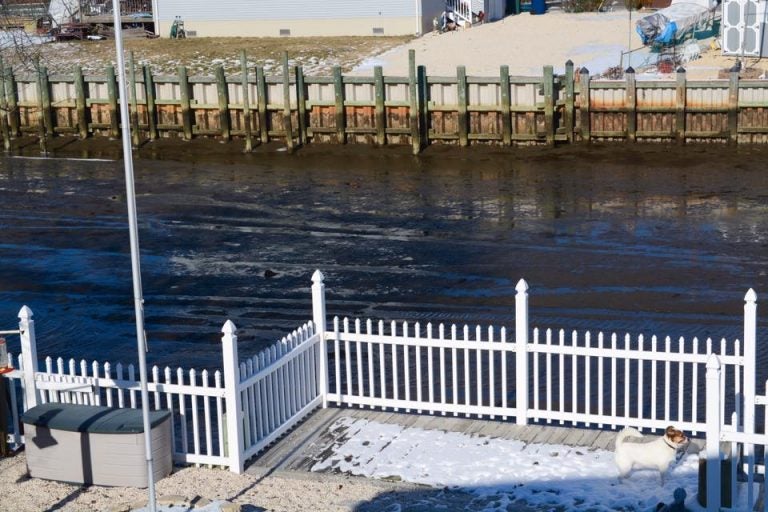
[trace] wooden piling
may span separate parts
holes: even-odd
[[[509,67],[503,64],[500,68],[500,97],[501,105],[502,127],[502,141],[503,145],[508,146],[512,144],[512,130],[511,107],[511,88],[509,72]]]
[[[457,66],[457,78],[458,128],[459,145],[463,147],[468,145],[468,98],[466,72],[465,66]]]
[[[547,64],[543,70],[544,111],[545,119],[545,134],[546,144],[553,147],[555,143],[554,108],[554,77],[553,66]]]
[[[386,122],[385,99],[385,93],[383,75],[383,71],[381,66],[374,66],[375,108],[376,141],[378,145],[384,145],[386,142]]]
[[[157,119],[156,92],[155,94],[154,80],[151,68],[149,65],[144,65],[143,70],[148,124],[148,135],[150,140],[156,140],[158,136]]]
[[[229,108],[229,98],[228,87],[223,66],[217,66],[215,72],[217,88],[219,123],[222,139],[225,141],[230,141],[231,137],[230,117]]]
[[[0,131],[2,131],[3,143],[4,149],[6,152],[10,151],[11,145],[9,125],[9,118],[8,103],[6,93],[6,76],[4,64],[1,57],[0,60]]]
[[[291,115],[290,75],[289,61],[287,52],[284,52],[283,57],[283,109],[284,121],[285,139],[286,145],[289,151],[292,151],[294,147],[293,132],[293,125]]]
[[[191,108],[190,95],[190,90],[186,66],[179,66],[178,69],[180,92],[180,101],[183,130],[183,136],[185,140],[191,140],[192,136],[192,123],[193,113]]]
[[[337,140],[339,144],[346,144],[346,117],[344,109],[344,87],[341,69],[338,65],[333,68],[333,75],[335,98],[335,117]]]
[[[729,143],[734,144],[738,143],[738,118],[739,112],[738,108],[739,90],[739,71],[735,69],[730,72],[729,83],[728,116]]]
[[[590,143],[590,79],[589,70],[583,67],[580,71],[580,81],[579,79],[580,93],[579,109],[580,119],[580,126],[581,142]]]
[[[138,112],[137,85],[135,67],[134,51],[129,52],[129,76],[130,98],[130,108],[131,138],[133,148],[138,148],[140,140]]]
[[[41,97],[42,118],[43,124],[42,128],[45,136],[52,136],[54,129],[53,117],[50,90],[50,86],[48,70],[45,66],[44,67],[39,68],[39,82]]]
[[[429,133],[429,85],[425,66],[422,65],[417,67],[418,97],[418,117],[420,129],[420,146],[422,149],[430,144]]]
[[[110,65],[107,68],[108,107],[110,119],[110,137],[114,139],[119,137],[120,128],[119,130],[118,110],[117,87],[116,75],[114,67]]]
[[[245,50],[242,50],[240,55],[241,67],[241,81],[243,104],[243,120],[245,144],[245,152],[251,152],[253,148],[252,143],[252,121],[249,97],[249,87],[248,74],[247,59]]]
[[[574,69],[574,63],[569,59],[565,64],[565,82],[564,87],[565,91],[564,106],[564,117],[563,121],[566,139],[567,139],[568,143],[573,143],[574,139],[575,110]]]
[[[675,133],[676,139],[679,144],[684,144],[686,140],[686,104],[687,100],[686,81],[686,70],[681,67],[677,69],[676,78],[676,113]]]
[[[296,78],[297,103],[298,113],[298,118],[299,140],[301,145],[306,145],[308,141],[307,132],[307,117],[306,102],[307,98],[306,89],[306,85],[304,79],[303,68],[300,66],[295,66],[294,71]]]
[[[267,110],[267,88],[263,67],[256,67],[257,87],[257,94],[259,122],[260,136],[260,143],[263,144],[269,141],[268,124],[269,116]]]
[[[412,151],[414,155],[419,154],[421,150],[421,144],[420,127],[418,111],[418,86],[415,54],[415,50],[411,49],[409,52],[409,119],[412,147]]]
[[[625,99],[626,131],[627,142],[636,142],[637,126],[637,107],[636,84],[636,77],[635,70],[630,66],[625,71],[625,80],[626,84]]]
[[[728,142],[735,145],[739,139],[739,69],[733,67],[728,83],[728,131],[729,133]]]
[[[48,151],[47,141],[46,120],[46,98],[48,95],[44,93],[44,88],[43,75],[46,71],[45,68],[40,66],[38,60],[35,66],[37,72],[36,76],[37,80],[37,99],[38,113],[37,118],[38,138],[40,146],[40,150],[43,155],[47,155]]]
[[[76,97],[76,109],[78,129],[79,135],[82,140],[88,137],[88,122],[86,114],[86,86],[81,66],[76,66],[74,73],[74,81]]]
[[[20,126],[20,114],[18,106],[18,92],[15,77],[12,68],[9,67],[4,70],[5,76],[5,91],[8,104],[8,111],[9,129],[11,138],[15,138],[19,136]]]

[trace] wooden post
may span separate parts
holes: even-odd
[[[554,77],[553,66],[547,64],[543,70],[544,109],[545,119],[545,136],[547,145],[554,146],[555,140],[554,109]]]
[[[516,371],[516,386],[515,390],[516,402],[516,425],[527,425],[528,393],[528,332],[529,326],[528,291],[528,285],[524,279],[520,279],[515,288],[517,293],[515,297],[516,311],[515,349]]]
[[[38,134],[41,153],[47,155],[48,151],[47,146],[47,137],[46,120],[47,116],[46,107],[50,108],[49,96],[47,93],[47,80],[43,80],[43,75],[47,74],[47,70],[39,65],[39,60],[38,60],[35,67],[37,71],[37,89],[38,111]]]
[[[114,66],[109,65],[107,71],[108,107],[110,118],[110,137],[114,139],[119,137],[120,133],[118,114],[117,84]]]
[[[579,105],[581,141],[589,144],[590,140],[590,78],[588,68],[582,68],[580,72],[580,78],[579,82],[580,88],[580,100]]]
[[[289,152],[293,151],[294,147],[293,132],[293,127],[291,115],[290,77],[290,72],[288,56],[287,52],[284,52],[283,57],[283,111],[285,135],[285,142]]]
[[[50,88],[49,75],[47,67],[41,67],[39,75],[43,118],[43,125],[45,134],[52,136],[54,131],[52,106],[50,92]]]
[[[139,131],[138,106],[136,77],[135,66],[134,53],[132,50],[129,54],[129,75],[130,97],[130,118],[132,137],[132,144],[133,148],[137,148],[140,142]]]
[[[252,120],[249,97],[249,85],[248,76],[247,59],[245,50],[242,50],[240,55],[241,65],[241,82],[243,102],[243,119],[245,143],[245,152],[252,152]]]
[[[327,347],[325,338],[326,326],[326,309],[325,294],[324,275],[317,269],[312,276],[312,294],[313,320],[315,331],[320,340],[318,353],[316,363],[316,368],[319,393],[322,398],[322,407],[327,408],[328,381],[327,358]]]
[[[565,85],[565,95],[564,124],[567,141],[571,144],[574,142],[575,108],[574,63],[569,59],[565,64]]]
[[[426,147],[430,144],[429,139],[429,87],[427,74],[425,65],[417,66],[418,100],[418,117],[420,129],[420,146],[422,149]]]
[[[146,107],[147,111],[149,138],[151,140],[155,140],[158,138],[157,119],[157,108],[155,100],[156,98],[154,82],[150,65],[143,65],[143,72],[145,88]]]
[[[500,96],[501,104],[502,126],[502,141],[505,146],[511,145],[512,141],[511,97],[511,87],[509,73],[509,67],[503,64],[500,68]]]
[[[338,65],[333,68],[333,73],[335,97],[335,115],[337,139],[339,144],[346,144],[346,117],[344,109],[344,87],[341,69]]]
[[[36,347],[35,329],[32,310],[26,306],[23,306],[18,314],[21,345],[21,361],[23,373],[24,401],[24,410],[27,410],[38,405],[38,395],[35,382],[35,375],[38,370],[38,361]]]
[[[81,66],[77,66],[74,72],[74,76],[76,96],[76,108],[78,128],[79,135],[82,140],[88,137],[88,122],[86,112],[86,86]]]
[[[627,142],[636,142],[637,122],[637,108],[636,81],[635,70],[630,66],[625,70],[626,88],[626,96],[625,105],[627,133]]]
[[[295,66],[294,71],[296,78],[298,117],[299,140],[301,145],[306,145],[308,140],[307,133],[307,119],[306,100],[307,96],[306,89],[306,85],[304,80],[303,69],[301,66]]]
[[[6,75],[5,86],[5,90],[8,103],[8,111],[10,135],[13,139],[19,136],[20,128],[20,114],[18,106],[18,95],[17,86],[12,68],[8,67],[4,71]]]
[[[260,136],[260,143],[263,144],[269,141],[268,126],[268,122],[269,116],[267,110],[267,88],[263,67],[256,67],[257,85],[257,94],[259,122]]]
[[[418,86],[416,68],[415,50],[409,49],[409,119],[412,147],[412,151],[414,155],[420,153],[421,149],[420,127],[418,111],[419,106],[418,97]]]
[[[739,71],[733,68],[730,73],[729,84],[728,124],[729,134],[730,132],[729,141],[730,144],[736,144],[738,141],[738,125],[739,107],[738,103],[739,97]]]
[[[180,97],[182,120],[184,140],[192,140],[192,118],[193,114],[191,109],[190,94],[190,89],[188,79],[187,70],[185,66],[179,66],[178,71],[180,91]]]
[[[681,67],[677,69],[676,78],[676,122],[675,133],[676,139],[679,144],[684,144],[686,140],[685,130],[687,93],[686,80],[686,70]]]
[[[706,439],[706,482],[707,488],[706,495],[708,512],[719,511],[721,502],[721,484],[720,479],[721,475],[720,460],[720,429],[721,425],[720,406],[721,366],[717,355],[711,354],[708,359],[706,366]]]
[[[229,141],[231,137],[228,85],[227,84],[223,66],[217,66],[215,73],[217,85],[218,106],[219,114],[219,122],[221,131],[221,135],[224,141]]]
[[[383,71],[381,66],[374,66],[374,73],[375,95],[375,110],[376,140],[378,145],[384,145],[386,142],[386,122],[385,99],[385,92],[383,76]]]
[[[9,118],[8,103],[6,93],[6,76],[4,64],[1,57],[0,59],[0,129],[2,133],[4,149],[6,152],[10,151],[11,146],[9,126]]]
[[[457,66],[457,96],[458,110],[457,114],[458,120],[458,130],[459,144],[464,147],[468,145],[468,99],[467,88],[466,71],[465,66]]]
[[[225,403],[226,412],[227,446],[227,455],[230,471],[240,475],[244,470],[244,432],[243,425],[244,417],[240,388],[239,360],[237,342],[237,330],[232,320],[227,320],[222,329],[222,348]]]

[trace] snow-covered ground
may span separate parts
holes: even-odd
[[[669,470],[662,487],[658,471],[637,471],[620,483],[612,452],[560,445],[537,444],[458,433],[405,427],[351,418],[341,418],[330,430],[344,433],[338,440],[331,454],[313,467],[312,471],[335,471],[372,478],[401,480],[441,488],[453,488],[470,492],[485,511],[506,511],[511,504],[522,501],[538,510],[591,511],[653,511],[659,502],[672,503],[675,488],[684,488],[688,497],[686,504],[690,510],[703,510],[696,502],[699,455],[690,452]]]

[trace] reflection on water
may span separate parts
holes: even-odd
[[[451,322],[511,325],[516,281],[523,276],[530,284],[532,316],[535,325],[664,335],[739,338],[744,293],[751,286],[759,293],[768,291],[768,182],[761,163],[768,154],[764,148],[685,147],[620,147],[560,148],[555,151],[433,148],[418,160],[395,150],[313,147],[292,155],[263,152],[224,163],[147,160],[136,161],[142,267],[151,363],[218,368],[221,324],[230,317],[241,330],[241,355],[248,355],[310,318],[310,274],[317,268],[325,272],[330,314]],[[1,284],[0,317],[10,329],[22,304],[28,304],[36,314],[40,355],[71,355],[102,360],[133,360],[135,341],[122,163],[0,159]]]

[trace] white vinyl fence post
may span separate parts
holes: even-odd
[[[319,337],[319,348],[316,362],[317,366],[318,385],[319,393],[322,398],[322,407],[327,408],[328,381],[327,358],[327,348],[325,336],[326,328],[326,309],[325,294],[324,275],[317,269],[312,276],[312,292],[313,322],[315,327],[315,331]]]
[[[38,395],[35,382],[35,375],[38,371],[38,363],[36,347],[35,329],[32,310],[25,305],[21,309],[18,314],[21,343],[21,358],[23,369],[24,401],[24,409],[28,410],[38,405]]]
[[[528,334],[529,328],[528,285],[524,279],[521,279],[516,286],[516,299],[515,297],[516,309],[515,353],[516,363],[516,385],[515,389],[516,403],[516,424],[521,425],[527,425],[528,397]]]
[[[721,368],[719,359],[716,354],[711,354],[707,360],[706,369],[706,488],[707,512],[720,511],[721,495],[721,485],[720,478],[721,474],[720,461],[720,431],[722,423],[720,403]]]
[[[744,432],[749,434],[754,433],[755,413],[756,377],[756,306],[757,295],[753,289],[749,289],[745,296],[743,345],[744,357],[744,409],[743,426]]]
[[[240,382],[236,327],[231,320],[227,320],[222,329],[222,349],[225,396],[227,440],[227,453],[230,471],[240,474],[244,471],[244,444],[243,415],[241,397],[239,386]]]

